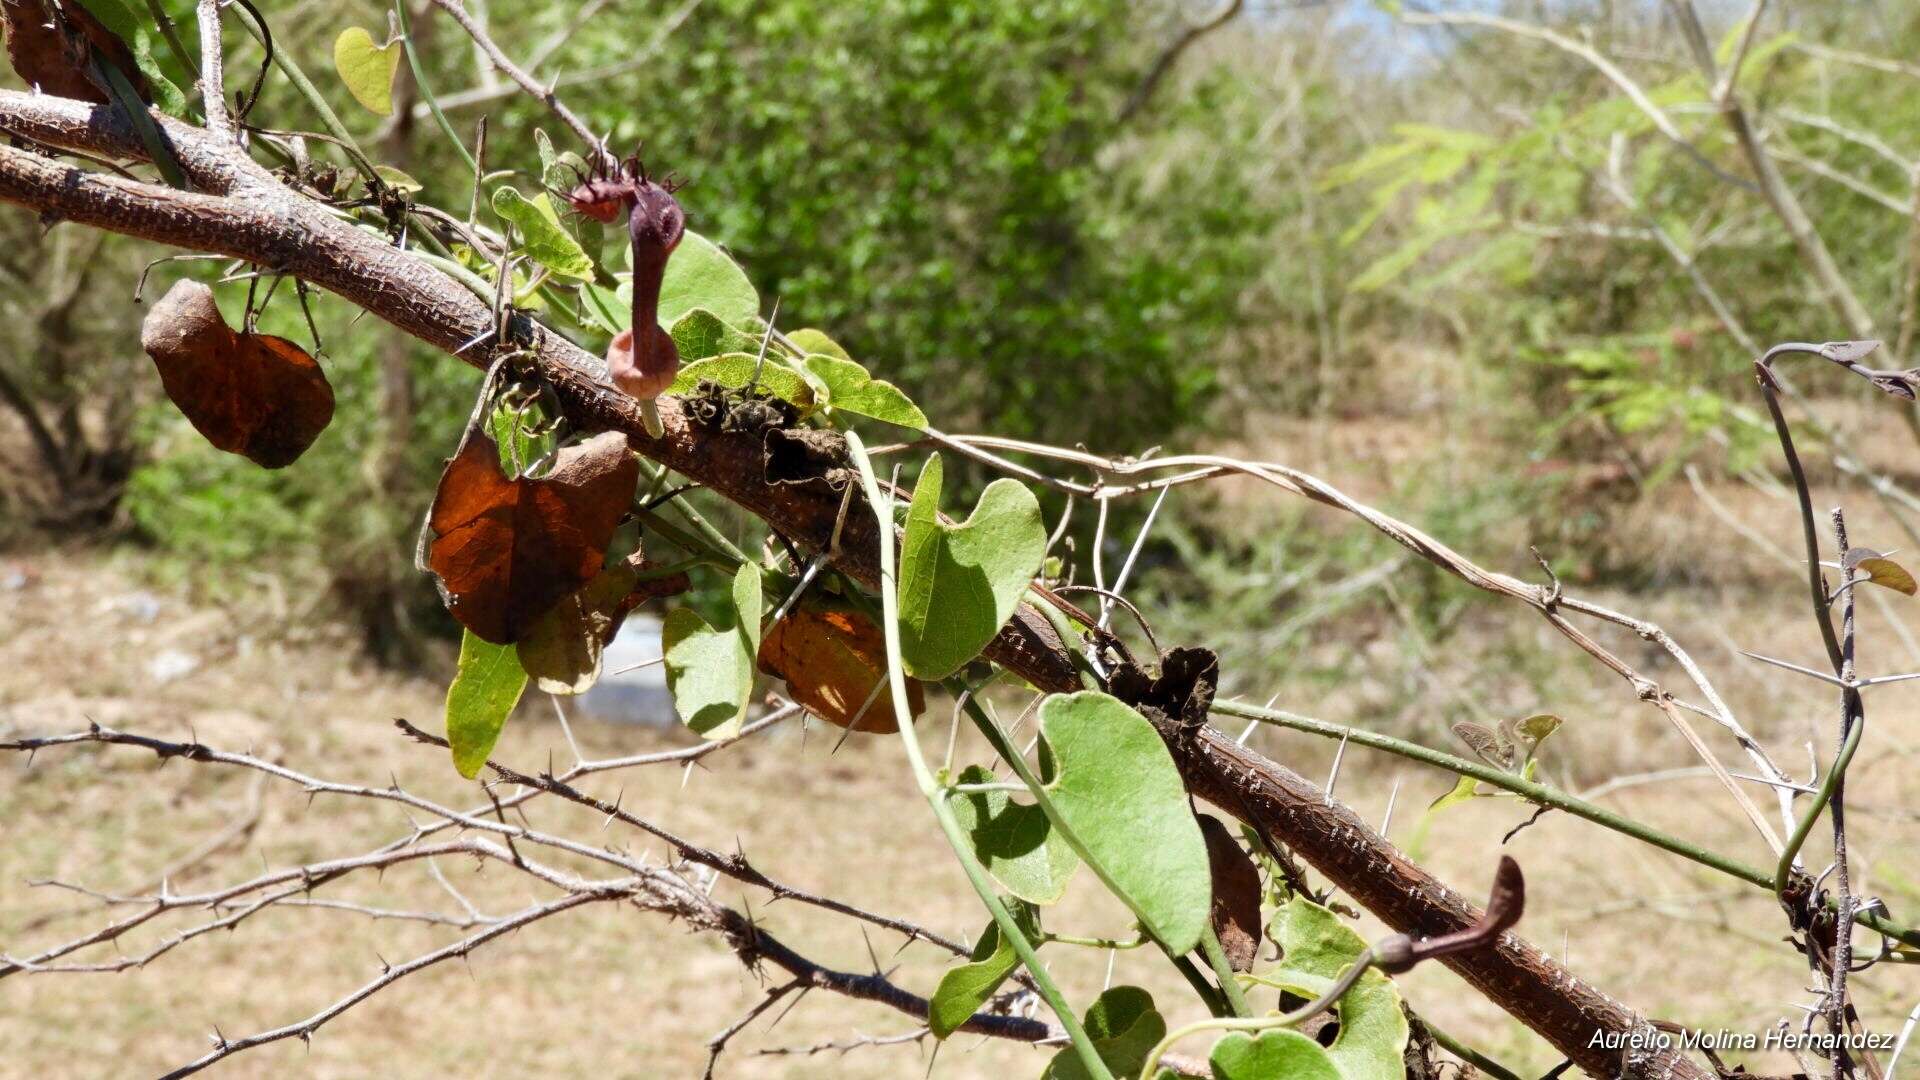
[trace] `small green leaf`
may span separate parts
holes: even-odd
[[[170,76],[154,47],[160,38],[158,28],[150,12],[140,0],[78,0],[79,4],[125,44],[132,55],[139,73],[146,78],[152,102],[168,115],[185,116],[187,100],[179,85]],[[185,73],[189,79],[195,73]]]
[[[832,411],[853,413],[908,428],[921,429],[929,425],[926,416],[906,395],[890,382],[873,379],[865,367],[854,361],[814,352],[806,357],[805,366],[827,387],[827,404]]]
[[[593,263],[579,243],[563,227],[549,198],[544,192],[529,200],[513,187],[504,186],[493,191],[492,204],[495,213],[518,228],[527,255],[556,274],[581,280],[592,280]]]
[[[393,114],[392,87],[402,55],[403,44],[397,40],[379,46],[366,29],[355,26],[342,31],[334,43],[333,54],[336,69],[346,87],[355,100],[370,112],[383,117]]]
[[[421,182],[402,170],[386,165],[376,164],[374,168],[375,174],[390,188],[401,193],[414,193],[423,190],[424,186]]]
[[[1209,1061],[1214,1080],[1341,1080],[1341,1074],[1324,1048],[1312,1038],[1296,1030],[1276,1029],[1261,1033],[1257,1039],[1242,1033],[1231,1033],[1217,1042],[1210,1053]]]
[[[1561,727],[1564,721],[1555,714],[1543,713],[1516,720],[1511,718],[1501,721],[1500,730],[1506,740],[1519,754],[1525,768],[1525,778],[1530,779],[1535,762],[1534,756],[1542,742]]]
[[[586,320],[611,335],[615,335],[629,328],[631,321],[631,309],[628,303],[622,302],[617,291],[587,282],[581,286],[579,292],[581,311]]]
[[[1368,970],[1335,1004],[1340,1023],[1338,1035],[1326,1052],[1344,1080],[1404,1080],[1403,1054],[1410,1031],[1394,981],[1376,970]],[[1285,965],[1265,976],[1309,998],[1318,997],[1367,948],[1363,939],[1329,910],[1298,896],[1281,907],[1269,924],[1269,936],[1281,946]]]
[[[968,835],[977,857],[996,882],[1022,900],[1041,905],[1056,903],[1063,895],[1080,861],[1072,848],[1052,825],[1041,806],[1016,804],[1006,791],[951,793],[947,798],[961,829]],[[996,778],[985,767],[971,765],[958,776],[962,784],[988,784]]]
[[[1047,697],[1040,709],[1040,726],[1054,769],[1054,779],[1045,787],[1043,805],[1056,826],[1101,879],[1140,919],[1143,926],[1176,956],[1196,948],[1208,923],[1211,903],[1211,880],[1208,853],[1177,765],[1153,725],[1125,702],[1103,693],[1089,691]]]
[[[1083,1022],[1087,1033],[1098,1055],[1116,1078],[1129,1078],[1139,1075],[1147,1056],[1166,1034],[1165,1020],[1156,1010],[1150,994],[1140,987],[1120,986],[1104,991],[1089,1008]],[[1057,1052],[1042,1074],[1042,1080],[1087,1080],[1088,1074],[1074,1047],[1068,1046]]]
[[[1047,536],[1035,496],[1019,482],[1004,478],[989,484],[965,523],[950,525],[938,520],[943,471],[940,456],[934,455],[922,470],[910,504],[902,550],[899,584],[903,660],[909,673],[924,680],[944,679],[976,656],[1010,618],[1044,558]]]
[[[853,360],[848,351],[822,331],[811,328],[803,328],[787,335],[788,340],[804,354],[823,354],[842,360]]]
[[[757,356],[761,342],[758,336],[750,334],[727,323],[706,308],[694,308],[683,315],[672,324],[670,331],[683,364],[729,353],[745,353]]]
[[[742,269],[712,241],[692,231],[687,231],[669,259],[662,284],[658,312],[660,324],[668,328],[683,315],[696,308],[706,308],[728,324],[743,324],[756,320],[759,312],[759,295]]]
[[[1471,776],[1460,776],[1452,789],[1442,795],[1429,805],[1428,814],[1434,813],[1456,804],[1469,801],[1476,796],[1478,781]]]
[[[520,698],[527,681],[513,645],[494,645],[466,630],[463,635],[456,675],[447,692],[445,724],[454,764],[461,776],[472,779],[484,764],[497,741],[506,720]]]
[[[711,627],[699,614],[686,607],[674,609],[665,620],[663,633],[667,681],[678,715],[689,728],[709,739],[729,738],[740,730],[749,704],[760,638],[762,588],[759,568],[749,561],[736,573],[731,590],[732,618],[720,627]]]
[[[757,385],[759,389],[797,406],[803,416],[811,412],[814,406],[814,394],[809,382],[798,373],[770,355],[762,365],[755,354],[730,353],[695,361],[681,368],[667,393],[680,396],[693,393],[702,380],[733,390],[753,384],[758,370]]]
[[[998,989],[1020,964],[1013,943],[1001,934],[997,922],[990,921],[971,953],[969,960],[946,971],[929,1002],[928,1025],[934,1037],[943,1040],[961,1027]],[[1015,901],[1006,906],[1030,943],[1038,939],[1038,916],[1030,905]]]
[[[1527,717],[1516,725],[1516,730],[1523,736],[1538,744],[1554,733],[1564,722],[1558,715],[1544,713]]]
[[[566,190],[566,185],[554,184],[559,158],[549,137],[543,129],[535,128],[534,135],[536,149],[542,165],[541,174],[543,184],[551,188]]]

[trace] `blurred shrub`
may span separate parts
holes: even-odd
[[[573,95],[575,104],[622,149],[644,140],[648,165],[682,175],[691,225],[732,247],[768,298],[779,297],[782,326],[823,326],[854,353],[919,394],[938,425],[1135,450],[1197,423],[1245,316],[1240,303],[1257,270],[1268,212],[1253,201],[1245,178],[1253,163],[1229,152],[1239,139],[1172,85],[1156,110],[1123,124],[1118,114],[1162,38],[1155,8],[1128,0],[1051,0],[1033,4],[932,0],[840,4],[809,0],[708,0],[642,62]],[[569,66],[618,60],[648,35],[652,16],[595,19],[569,45]],[[534,104],[513,100],[494,124],[496,154],[530,156],[531,145],[502,144],[501,134],[555,126]],[[553,17],[496,13],[502,36],[535,38]],[[1157,148],[1177,136],[1197,136],[1202,147],[1174,157]]]

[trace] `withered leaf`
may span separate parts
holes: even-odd
[[[899,730],[890,687],[880,686],[886,679],[885,644],[882,632],[864,613],[829,601],[803,601],[766,631],[758,655],[758,667],[765,673],[786,680],[792,698],[814,714],[839,727],[870,733],[891,733]],[[916,718],[924,709],[924,690],[919,680],[907,679],[908,712]]]
[[[1487,763],[1505,769],[1512,769],[1514,762],[1514,747],[1504,736],[1485,725],[1474,721],[1460,721],[1451,726],[1453,733],[1472,748]]]
[[[573,696],[586,692],[601,676],[605,646],[614,638],[628,613],[649,599],[677,594],[691,587],[685,572],[641,580],[640,575],[650,567],[637,552],[627,559],[603,570],[593,580],[562,599],[536,622],[516,647],[521,666],[543,692]]]
[[[142,345],[157,366],[165,392],[197,430],[216,448],[244,456],[266,468],[281,468],[297,460],[329,424],[335,405],[333,390],[319,364],[307,353],[288,339],[230,329],[220,315],[210,287],[182,279],[153,307],[142,324]]]
[[[1262,893],[1258,868],[1223,823],[1211,815],[1197,815],[1207,849],[1212,882],[1211,923],[1233,971],[1252,971],[1262,937],[1261,903]]]
[[[602,571],[592,581],[564,597],[536,621],[516,647],[521,666],[543,692],[566,695],[585,693],[600,677],[604,649],[618,626],[620,605],[637,580],[638,570],[624,561]]]
[[[444,591],[451,614],[476,635],[495,644],[518,643],[555,604],[599,575],[611,535],[627,511],[638,482],[639,468],[622,433],[608,432],[556,453],[554,467],[545,477],[508,479],[501,468],[496,444],[484,435],[475,432],[445,469],[428,519],[433,534],[428,560]]]
[[[7,0],[0,4],[0,18],[4,18],[8,54],[13,67],[25,82],[47,94],[105,105],[111,99],[87,72],[94,51],[124,74],[140,98],[151,104],[152,93],[129,46],[78,3],[62,3],[56,8],[42,0]]]
[[[1912,596],[1920,589],[1912,575],[1904,567],[1877,551],[1862,547],[1849,548],[1842,558],[1843,565],[1849,574],[1860,573],[1867,575],[1868,582]]]

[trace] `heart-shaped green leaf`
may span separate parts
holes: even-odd
[[[678,318],[671,326],[670,331],[683,364],[730,353],[759,354],[760,338],[727,323],[711,311],[704,308],[695,308]]]
[[[1261,1033],[1257,1039],[1242,1033],[1229,1034],[1214,1045],[1209,1060],[1214,1080],[1343,1080],[1340,1073],[1325,1049],[1311,1037],[1290,1029],[1276,1029]]]
[[[759,316],[759,300],[757,292],[743,270],[710,239],[688,230],[669,259],[662,283],[657,317],[662,326],[669,328],[683,315],[696,308],[706,308],[725,322],[736,325],[751,323]]]
[[[557,152],[544,130],[535,129],[536,148],[542,164],[541,177],[543,185],[551,191],[564,192],[571,190],[589,170],[584,158],[571,150]]]
[[[945,1039],[969,1019],[998,989],[1019,965],[1019,959],[1013,944],[1000,933],[997,922],[990,921],[970,955],[969,960],[946,971],[929,1002],[928,1027],[936,1039]],[[1015,900],[1007,905],[1012,916],[1030,942],[1038,939],[1038,916],[1030,905]]]
[[[943,467],[937,454],[922,469],[908,513],[899,577],[901,648],[907,672],[926,681],[945,678],[977,655],[1011,617],[1045,556],[1046,536],[1038,502],[1030,491],[1016,481],[1003,478],[989,485],[965,523],[950,526],[938,519]]]
[[[619,291],[587,282],[579,288],[579,300],[582,318],[588,323],[612,336],[630,328],[631,319],[630,294],[627,300],[622,300]]]
[[[732,618],[716,629],[690,608],[677,608],[666,617],[663,630],[667,681],[678,715],[689,728],[709,739],[726,739],[736,734],[743,723],[751,695],[760,636],[762,589],[759,567],[746,562],[736,574],[731,589]]]
[[[1557,731],[1564,721],[1555,714],[1541,713],[1518,719],[1510,717],[1499,722],[1499,731],[1502,739],[1519,757],[1530,778],[1535,754],[1543,741]]]
[[[853,413],[905,427],[920,429],[928,425],[927,419],[920,409],[892,383],[874,379],[863,365],[851,360],[817,353],[805,357],[805,366],[827,389],[827,405],[831,411]]]
[[[1427,811],[1430,815],[1451,806],[1469,801],[1476,797],[1479,783],[1474,777],[1462,775],[1457,780],[1454,786],[1431,803]]]
[[[447,692],[445,716],[446,731],[455,767],[464,778],[473,778],[491,753],[507,719],[520,697],[528,680],[513,645],[494,645],[466,630],[463,635],[456,675]]]
[[[342,31],[334,43],[333,55],[336,69],[349,92],[363,107],[379,116],[390,116],[393,110],[392,88],[402,53],[402,43],[396,40],[383,45],[376,44],[371,34],[363,28],[355,26]]]
[[[763,391],[797,406],[803,417],[812,411],[815,401],[813,389],[806,379],[770,355],[762,364],[755,354],[731,353],[695,361],[681,368],[667,393],[680,396],[693,393],[702,380],[733,390],[754,384]]]
[[[850,353],[820,329],[804,328],[787,334],[788,340],[804,354],[822,354],[843,360],[852,360]]]
[[[1062,835],[1054,829],[1041,806],[1016,804],[1006,791],[951,793],[947,798],[959,825],[972,842],[974,852],[990,875],[1004,888],[1021,899],[1040,905],[1056,903],[1063,895],[1080,860]],[[985,784],[996,779],[990,771],[978,765],[966,768],[957,779],[964,784]]]
[[[1537,745],[1555,732],[1564,722],[1559,716],[1549,713],[1533,715],[1518,721],[1514,728],[1518,735]]]
[[[1409,1031],[1399,992],[1392,980],[1375,969],[1365,972],[1336,1004],[1340,1027],[1335,1041],[1325,1052],[1344,1080],[1404,1080],[1403,1054]],[[1283,948],[1284,966],[1264,976],[1308,998],[1318,997],[1367,948],[1362,938],[1329,910],[1297,896],[1279,909],[1269,924],[1269,936]]]
[[[403,194],[424,191],[424,185],[418,180],[400,169],[385,165],[376,164],[374,168],[375,174],[390,188]]]
[[[1135,1077],[1141,1071],[1147,1056],[1166,1034],[1165,1020],[1156,1010],[1150,994],[1140,987],[1120,986],[1103,992],[1088,1009],[1083,1023],[1098,1055],[1116,1078]],[[1088,1074],[1074,1047],[1068,1046],[1057,1052],[1042,1075],[1042,1080],[1087,1080]]]
[[[1053,823],[1114,894],[1138,916],[1143,926],[1176,956],[1196,948],[1210,917],[1211,881],[1207,849],[1178,768],[1154,726],[1125,702],[1104,693],[1088,691],[1047,697],[1040,709],[1040,723],[1055,777],[1044,789],[1042,803]]]
[[[536,262],[556,274],[581,280],[591,280],[594,273],[593,262],[580,245],[561,223],[549,197],[543,192],[529,200],[513,187],[504,186],[493,191],[492,207],[500,217],[518,228],[525,253]]]

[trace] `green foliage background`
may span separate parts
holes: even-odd
[[[706,0],[658,9],[608,5],[578,24],[575,4],[477,6],[509,54],[547,57],[537,70],[597,130],[680,179],[692,226],[731,249],[788,328],[818,325],[925,406],[933,424],[1125,453],[1161,446],[1250,445],[1290,458],[1293,421],[1441,422],[1487,452],[1470,471],[1436,453],[1392,469],[1389,505],[1460,546],[1503,526],[1575,561],[1583,574],[1643,587],[1677,571],[1609,547],[1619,513],[1691,465],[1748,475],[1762,462],[1744,354],[1653,230],[1665,232],[1756,341],[1848,336],[1765,202],[1658,10],[1621,9],[1599,24],[1572,8],[1545,16],[1617,57],[1686,135],[1677,146],[1582,59],[1490,30],[1414,32],[1358,3],[1244,18],[1186,52],[1144,110],[1122,115],[1145,73],[1191,12],[1151,0],[993,1]],[[295,469],[266,475],[206,448],[160,400],[125,302],[149,248],[113,237],[85,253],[21,217],[7,217],[0,272],[12,286],[3,373],[55,421],[92,433],[88,467],[132,477],[111,523],[174,561],[174,572],[216,592],[268,570],[358,621],[383,652],[448,627],[411,561],[414,530],[479,378],[324,295],[312,306],[341,406],[333,426]],[[1920,15],[1894,11],[1868,28],[1828,5],[1769,12],[1741,88],[1847,279],[1890,337],[1905,301],[1911,179],[1881,151],[1920,156],[1920,103],[1909,78],[1811,51],[1829,46],[1903,58],[1920,48]],[[1271,623],[1257,638],[1299,636],[1315,622],[1272,617],[1387,547],[1328,552],[1326,529],[1295,511],[1251,517],[1196,492],[1145,554],[1173,621]],[[278,46],[300,61],[373,156],[423,180],[423,200],[461,212],[471,198],[471,173],[429,115],[384,121],[356,105],[330,69],[333,38],[350,25],[385,35],[387,7],[359,2],[275,24]],[[464,139],[488,116],[487,165],[530,194],[540,181],[533,131],[578,150],[544,107],[489,76],[457,26],[428,8],[411,20],[428,81]],[[0,460],[15,463],[0,494],[12,536],[40,516],[34,459],[0,412]],[[1447,581],[1409,570],[1410,608],[1442,635],[1462,597]],[[319,127],[306,105],[274,74],[254,121],[284,130]],[[306,341],[306,322],[283,287],[261,328]],[[250,79],[259,48],[230,24],[229,84]],[[1081,514],[1060,552],[1086,576],[1093,515]],[[90,267],[71,309],[47,307],[74,264]],[[1616,139],[1632,209],[1602,182]],[[1137,516],[1109,522],[1108,559],[1122,558]],[[158,266],[149,296],[183,271],[211,277],[207,263]],[[594,255],[619,266],[619,229],[600,230]],[[1579,478],[1601,468],[1626,478],[1599,490]],[[704,503],[749,543],[751,522]],[[956,501],[982,482],[955,463]],[[219,288],[236,316],[246,284]],[[403,64],[400,99],[418,103]]]

